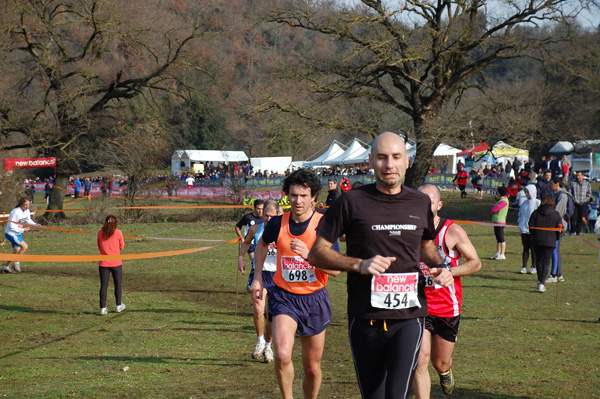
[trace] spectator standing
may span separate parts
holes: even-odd
[[[483,181],[483,172],[481,168],[479,168],[476,173],[472,180],[472,183],[475,189],[477,190],[476,199],[483,199],[482,189]]]
[[[92,186],[92,182],[90,178],[88,177],[87,176],[84,180],[83,186],[84,188],[84,196],[86,196],[86,197],[90,195],[91,188]]]
[[[468,174],[465,170],[464,166],[461,161],[458,167],[458,171],[453,180],[458,185],[459,189],[461,192],[461,198],[466,198],[467,194],[466,193],[466,187],[469,175]]]
[[[571,215],[568,215],[568,209],[569,197],[571,194],[564,190],[563,184],[561,178],[556,177],[551,180],[550,185],[556,210],[562,218],[561,226],[563,230],[560,233],[553,254],[551,276],[546,279],[546,283],[557,282],[565,282],[562,273],[562,258],[560,250],[560,245],[565,231],[567,231],[568,225],[568,221]]]
[[[552,178],[552,171],[548,169],[543,171],[543,176],[537,180],[537,198],[541,200],[542,197],[546,195],[552,195],[552,191],[550,187],[550,182]]]
[[[584,233],[586,228],[585,223],[586,209],[591,199],[591,186],[590,182],[585,180],[583,173],[580,170],[576,175],[576,180],[571,183],[570,190],[574,200],[574,211],[571,220],[572,233],[578,235]]]
[[[570,179],[571,163],[567,155],[563,155],[562,159],[561,164],[563,179],[563,183],[566,188],[569,185]]]
[[[44,193],[45,195],[44,200],[45,200],[47,204],[49,204],[52,188],[51,188],[49,179],[47,179],[45,180]]]
[[[542,200],[540,207],[533,213],[529,221],[529,226],[531,230],[533,247],[536,254],[536,266],[538,278],[538,290],[541,294],[546,291],[545,285],[549,270],[550,261],[553,256],[553,252],[556,245],[560,238],[561,216],[554,208],[555,203],[551,195],[545,195]],[[546,230],[549,228],[556,229],[556,231]]]
[[[595,227],[598,216],[598,207],[597,203],[592,200],[594,199],[591,199],[588,205],[587,218],[588,230],[591,234],[595,231]]]
[[[107,300],[107,293],[110,276],[111,274],[113,278],[115,291],[116,309],[117,313],[121,312],[127,307],[122,302],[122,260],[101,260],[99,263],[99,274],[101,286],[99,294],[100,298],[100,314],[105,315],[108,313],[106,304]],[[125,246],[122,232],[117,229],[117,217],[110,215],[106,217],[103,228],[97,232],[97,240],[98,247],[101,255],[119,255]]]
[[[496,204],[492,209],[492,222],[495,224],[494,231],[497,242],[497,251],[491,259],[496,260],[506,260],[505,256],[506,244],[504,236],[504,228],[506,224],[506,218],[509,207],[508,190],[504,185],[498,188],[498,199]]]
[[[532,235],[529,230],[529,221],[533,212],[539,207],[541,201],[536,198],[534,185],[528,185],[521,191],[525,193],[526,199],[519,207],[518,224],[521,235],[521,239],[523,248],[521,274],[527,274],[527,267],[530,251],[531,255],[532,265],[530,271],[531,275],[536,273],[536,254],[533,246]]]
[[[326,206],[330,206],[339,198],[341,194],[339,190],[337,188],[337,181],[334,179],[329,179],[328,182],[328,194],[324,205]]]
[[[81,181],[78,176],[75,176],[74,183],[74,198],[78,198],[82,187],[82,185]]]

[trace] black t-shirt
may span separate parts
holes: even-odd
[[[340,197],[341,193],[337,189],[333,190],[329,190],[328,193],[325,203],[326,206],[330,206]]]
[[[247,226],[249,228],[254,225],[263,223],[263,218],[261,217],[257,218],[253,213],[249,213],[241,218],[239,222],[235,225],[240,229],[242,229],[242,227]],[[247,228],[244,232],[244,236],[247,235],[248,230]]]
[[[419,265],[421,241],[435,239],[435,231],[430,198],[426,195],[404,186],[398,195],[388,195],[378,191],[374,183],[348,191],[328,209],[318,226],[317,233],[329,242],[334,242],[341,234],[346,234],[347,252],[348,256],[365,259],[378,255],[385,256],[393,256],[397,258],[385,273],[406,273],[415,272],[419,273],[418,297],[422,308],[414,307],[406,309],[392,310],[375,308],[370,305],[372,275],[362,275],[356,272],[349,272],[347,281],[348,301],[348,314],[352,317],[380,319],[408,319],[427,315],[425,289],[425,281],[421,273]]]

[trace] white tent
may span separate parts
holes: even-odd
[[[323,154],[314,159],[310,161],[305,161],[303,166],[309,168],[314,166],[323,165],[329,165],[329,160],[337,157],[341,155],[344,151],[345,146],[337,141],[335,139]]]
[[[450,165],[452,169],[448,173],[456,174],[457,156],[456,154],[462,151],[462,150],[452,147],[442,142],[436,149],[433,154],[433,156],[446,157],[451,157]]]
[[[359,139],[355,138],[346,150],[346,151],[337,157],[328,161],[329,163],[333,165],[350,164],[368,162],[370,147],[369,149],[365,148],[365,144],[361,141]]]
[[[250,158],[250,161],[255,171],[260,170],[264,170],[273,171],[278,173],[283,174],[286,170],[291,168],[292,160],[291,155],[286,157],[264,157]]]
[[[569,154],[573,152],[574,148],[573,144],[571,142],[565,141],[558,141],[549,151],[550,154]]]
[[[194,163],[211,162],[223,162],[223,163],[248,161],[249,159],[243,151],[230,151],[208,150],[176,150],[172,157],[172,174],[179,173],[183,170],[192,170]]]

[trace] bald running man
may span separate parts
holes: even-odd
[[[450,220],[440,218],[438,214],[443,205],[439,188],[432,184],[426,184],[417,189],[430,197],[436,235],[435,243],[444,263],[450,265],[454,281],[449,287],[441,287],[429,279],[430,272],[428,266],[421,261],[420,267],[426,279],[426,291],[429,315],[425,319],[425,329],[413,385],[414,392],[417,399],[430,399],[431,381],[428,367],[430,359],[440,378],[440,384],[444,393],[448,395],[453,394],[455,382],[452,370],[452,355],[459,328],[462,303],[462,286],[460,277],[472,274],[481,269],[481,262],[476,250],[462,227]],[[465,258],[466,262],[460,263],[461,256]]]
[[[427,314],[427,301],[425,293],[425,281],[419,265],[420,258],[429,266],[432,280],[445,287],[453,283],[451,271],[443,263],[434,241],[435,237],[434,219],[429,197],[402,184],[409,164],[409,160],[404,139],[395,133],[387,132],[380,135],[373,141],[369,162],[374,171],[376,182],[348,191],[327,210],[317,229],[317,239],[308,257],[310,263],[318,267],[347,271],[349,338],[361,396],[368,399],[407,398],[416,366],[424,329],[424,319]],[[346,234],[347,256],[341,255],[331,248],[336,239]]]

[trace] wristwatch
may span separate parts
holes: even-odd
[[[445,263],[440,263],[442,264],[437,265],[436,268],[446,268],[451,274],[452,272],[452,270],[450,265]]]

